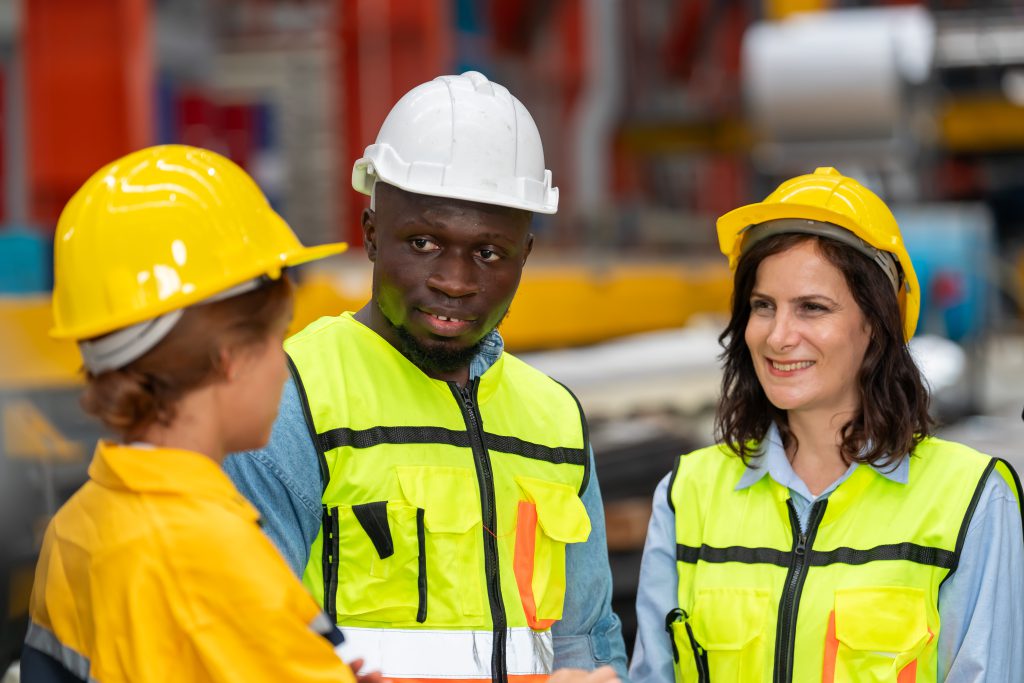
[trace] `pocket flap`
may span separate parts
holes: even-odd
[[[837,590],[835,594],[835,624],[837,640],[854,650],[897,653],[915,650],[921,643],[930,637],[927,620],[925,592],[921,589],[909,587],[857,587]]]
[[[518,475],[515,479],[527,498],[536,505],[538,522],[545,534],[552,539],[565,543],[577,543],[586,541],[591,531],[591,526],[588,514],[575,489],[568,485]]]
[[[416,507],[424,509],[424,524],[427,530],[436,533],[465,533],[481,521],[480,507],[475,472],[465,468],[428,466],[405,466],[396,468],[402,492],[408,502]]]
[[[769,591],[758,589],[728,588],[704,588],[698,592],[690,621],[696,641],[706,650],[715,651],[741,650],[764,631],[769,607]]]

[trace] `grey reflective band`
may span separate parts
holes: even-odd
[[[175,326],[183,314],[182,308],[143,322],[126,327],[94,340],[83,340],[78,343],[84,366],[93,375],[123,367],[142,356],[158,344]]]
[[[78,346],[86,369],[94,375],[124,367],[148,352],[167,336],[181,318],[184,309],[176,309],[160,316],[129,326],[95,339],[78,341]],[[229,288],[197,303],[213,303],[255,290],[265,282],[265,275]]]
[[[909,284],[903,282],[897,258],[893,254],[875,248],[850,231],[834,224],[812,220],[791,218],[766,221],[748,226],[739,232],[742,237],[741,255],[746,253],[752,246],[765,239],[774,235],[796,233],[827,237],[848,245],[872,259],[884,272],[897,293],[902,285],[906,285],[909,292]]]
[[[34,621],[30,621],[25,639],[26,645],[52,658],[58,662],[73,675],[80,679],[89,683],[96,683],[96,679],[90,676],[91,665],[89,659],[67,646],[61,643],[54,633]]]

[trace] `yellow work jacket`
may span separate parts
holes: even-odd
[[[329,622],[258,526],[258,513],[238,492],[216,462],[198,452],[100,443],[89,469],[89,480],[58,512],[47,529],[33,585],[27,645],[51,657],[79,679],[101,683],[303,681],[354,683],[352,671],[338,658],[330,642],[312,629]]]
[[[393,680],[544,680],[552,668],[553,652],[550,625],[561,617],[565,590],[565,545],[587,540],[591,525],[580,496],[587,482],[589,458],[585,424],[578,403],[567,389],[507,353],[465,388],[427,376],[376,333],[346,314],[317,321],[284,344],[321,462],[323,477],[323,521],[304,574],[304,583],[343,628],[348,649]]]
[[[787,489],[767,476],[748,488],[735,489],[746,468],[742,461],[718,445],[680,457],[669,489],[676,525],[679,608],[667,616],[666,627],[672,636],[677,681],[696,683],[818,682],[829,683],[933,683],[937,676],[938,593],[941,583],[954,571],[973,511],[986,481],[995,469],[1020,494],[1010,465],[958,444],[928,437],[910,457],[908,484],[895,483],[866,466],[860,466],[826,498],[813,503],[806,529],[801,529]]]

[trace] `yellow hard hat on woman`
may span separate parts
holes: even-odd
[[[172,328],[182,309],[196,303],[238,294],[255,287],[261,278],[279,279],[284,268],[345,251],[344,242],[304,248],[286,222],[272,209],[254,181],[238,165],[212,151],[179,145],[149,147],[118,159],[95,173],[76,193],[60,215],[55,237],[52,337],[79,340],[87,368],[94,373],[121,366],[150,349]]]
[[[730,267],[734,270],[741,256],[754,244],[771,235],[783,233],[803,233],[824,236],[846,243],[872,258],[884,271],[894,286],[899,304],[906,342],[912,338],[918,321],[921,295],[915,271],[893,214],[881,199],[854,179],[843,175],[832,167],[819,167],[811,174],[801,175],[784,182],[762,202],[740,207],[718,218],[717,229],[721,251],[729,258]]]

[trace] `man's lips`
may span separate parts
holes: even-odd
[[[426,327],[438,336],[449,337],[454,337],[462,335],[474,327],[476,323],[476,318],[461,318],[452,313],[417,309],[416,313]]]

